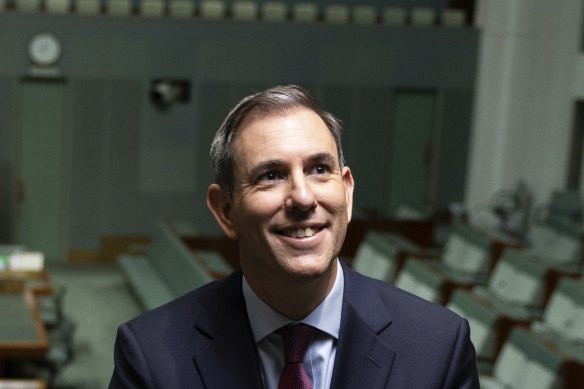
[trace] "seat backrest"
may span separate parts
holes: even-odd
[[[516,270],[515,285],[512,293],[509,297],[509,301],[525,306],[532,306],[543,307],[545,294],[546,270],[544,266],[539,263],[525,251],[511,250],[510,257]]]
[[[355,5],[352,12],[353,18],[353,24],[366,25],[375,24],[377,17],[377,10],[374,6],[368,5]]]
[[[108,14],[114,16],[129,16],[132,12],[132,2],[129,0],[110,0],[105,3]]]
[[[180,238],[179,234],[166,222],[161,222],[158,227],[158,231],[151,244],[148,257],[152,264],[167,283],[170,288],[178,295],[183,294],[199,286],[206,284],[214,279],[211,274],[201,262],[196,260],[192,252]]]
[[[429,220],[432,216],[432,210],[425,206],[411,203],[407,202],[402,202],[398,207],[395,214],[395,217],[400,220]]]
[[[168,5],[169,12],[169,16],[176,18],[188,18],[193,16],[194,10],[194,2],[190,0],[169,0]]]
[[[519,389],[522,380],[527,372],[529,363],[528,358],[528,351],[530,347],[530,340],[526,333],[515,328],[511,333],[504,345],[498,357],[494,366],[493,373],[506,387]]]
[[[427,300],[438,303],[441,302],[442,296],[441,289],[444,282],[441,276],[430,267],[422,261],[411,258],[407,259],[403,268],[398,275],[394,284],[399,288],[400,288]]]
[[[529,244],[533,252],[537,254],[541,253],[545,253],[552,244],[556,236],[553,229],[547,225],[543,224],[537,224],[530,227],[529,234]]]
[[[292,6],[292,21],[299,23],[312,23],[317,21],[318,15],[319,10],[317,5],[310,2],[301,1],[299,2],[294,2]]]
[[[324,22],[332,24],[344,24],[348,23],[349,19],[349,7],[345,5],[339,4],[330,4],[325,7],[324,14]]]
[[[564,361],[562,357],[552,349],[539,341],[532,339],[531,350],[532,350],[528,356],[528,366],[522,384],[522,388],[527,389],[552,389],[557,388],[561,379],[562,367]]]
[[[45,10],[50,13],[62,14],[67,13],[70,11],[71,7],[69,0],[46,0],[45,3]]]
[[[550,258],[554,263],[565,264],[574,264],[581,263],[581,241],[574,237],[569,235],[559,234],[557,238],[556,243],[554,247],[554,254]]]
[[[259,6],[256,1],[246,0],[235,0],[232,5],[232,17],[237,20],[243,20],[248,21],[257,19],[259,12]]]
[[[582,195],[578,190],[557,190],[552,193],[551,199],[548,208],[550,215],[557,215],[568,219],[577,220],[581,220],[584,209],[584,205]]]
[[[202,18],[211,19],[221,19],[225,17],[226,7],[224,0],[202,0],[199,5],[199,13]]]
[[[15,5],[15,9],[20,12],[36,12],[40,11],[41,4],[41,0],[18,0],[13,3]]]
[[[557,334],[569,341],[584,341],[584,283],[578,280],[567,278],[561,278],[547,305],[542,319],[546,327],[550,329]]]
[[[368,232],[363,241],[360,245],[353,261],[353,268],[361,274],[384,281],[391,281],[394,277],[396,266],[396,260],[397,248],[393,246],[377,232]]]
[[[544,297],[546,270],[544,266],[540,264],[526,251],[515,249],[507,249],[497,263],[489,279],[488,287],[490,292],[504,301],[523,306],[542,306]]]
[[[581,301],[577,306],[576,310],[573,316],[573,325],[568,330],[566,334],[566,339],[571,342],[574,342],[580,345],[584,345],[584,305]],[[584,284],[580,287],[584,289]]]
[[[407,13],[405,7],[387,6],[382,9],[382,21],[384,25],[400,27],[405,25],[407,20]]]
[[[142,16],[149,17],[162,17],[165,12],[165,3],[161,0],[142,0],[140,3],[140,11]]]
[[[200,261],[211,274],[216,278],[223,278],[227,276],[232,273],[233,269],[227,262],[218,252],[211,250],[199,250],[193,253],[196,260]]]
[[[506,299],[510,289],[512,289],[513,280],[515,273],[515,269],[506,251],[502,257],[498,261],[489,278],[488,284],[487,286],[490,293],[502,299]]]
[[[453,293],[448,303],[447,307],[468,320],[471,330],[471,340],[476,350],[476,357],[487,360],[494,360],[496,353],[496,324],[497,318],[496,314],[485,305],[473,298],[469,292],[461,289],[457,289]]]
[[[466,15],[464,11],[459,9],[444,9],[441,14],[440,20],[442,26],[449,27],[461,27],[465,26],[466,22]]]
[[[101,2],[97,0],[77,0],[76,3],[75,10],[78,14],[89,15],[98,15],[101,11]]]
[[[454,223],[443,253],[442,260],[447,266],[455,270],[473,275],[483,274],[488,272],[490,264],[491,254],[491,242],[489,238],[465,224],[461,223]]]
[[[550,389],[557,388],[561,378],[564,359],[557,351],[553,349],[532,333],[525,329],[516,326],[512,331],[502,350],[500,355],[495,364],[494,373],[497,378],[508,387],[519,389]]]
[[[543,260],[554,264],[565,265],[582,264],[582,246],[583,232],[580,225],[564,218],[558,216],[550,215],[546,219],[544,225],[533,226],[531,230],[530,237],[531,251]]]
[[[286,3],[282,1],[266,1],[261,4],[261,11],[262,19],[267,21],[278,22],[282,22],[286,20],[288,12],[288,7]]]
[[[436,12],[433,8],[429,7],[413,7],[411,11],[410,17],[412,25],[426,27],[431,26],[434,24],[436,16]]]

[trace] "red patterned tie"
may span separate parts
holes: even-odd
[[[278,332],[282,335],[284,346],[284,354],[285,364],[279,380],[278,389],[312,389],[313,385],[303,365],[304,356],[308,347],[316,335],[316,329],[305,324],[299,324],[288,326],[281,328]]]

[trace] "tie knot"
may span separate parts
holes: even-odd
[[[287,326],[282,328],[278,331],[282,337],[284,346],[284,351],[285,363],[302,363],[304,359],[304,356],[308,347],[315,337],[318,330],[315,328],[305,324],[294,324],[296,325]]]

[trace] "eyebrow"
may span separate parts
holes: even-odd
[[[286,164],[283,160],[274,159],[261,162],[254,166],[251,170],[251,175],[254,176],[258,175],[261,173],[273,170],[277,170]],[[305,160],[311,164],[325,164],[333,167],[336,163],[336,158],[330,153],[322,152],[324,153],[318,153],[310,156]]]
[[[326,164],[330,166],[334,166],[336,164],[336,160],[334,156],[332,154],[328,153],[324,152],[326,153],[320,153],[310,156],[308,160],[312,163],[321,163]]]
[[[251,171],[251,175],[254,176],[258,175],[261,173],[281,168],[284,164],[285,163],[281,160],[267,160],[269,161],[264,161],[259,163],[252,168]]]

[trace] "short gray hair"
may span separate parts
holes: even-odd
[[[345,163],[342,147],[342,126],[340,121],[332,114],[321,109],[316,99],[305,89],[296,85],[286,85],[284,86],[277,86],[246,97],[239,102],[229,113],[218,130],[212,142],[210,152],[211,163],[215,173],[215,182],[228,191],[229,195],[233,194],[234,184],[233,168],[234,158],[234,136],[244,120],[252,114],[271,115],[284,115],[298,109],[308,109],[317,114],[323,121],[331,133],[335,141],[339,158],[341,170]]]

